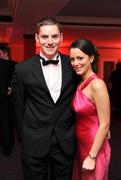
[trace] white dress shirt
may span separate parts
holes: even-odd
[[[62,82],[62,73],[61,62],[60,55],[57,59],[58,54],[52,59],[54,60],[58,59],[59,61],[57,65],[51,64],[44,66],[43,65],[41,59],[40,61],[42,68],[42,69],[46,83],[52,98],[55,104],[58,99],[60,95]],[[44,58],[45,58],[45,60],[47,60],[47,58],[46,58],[40,53],[40,56]]]

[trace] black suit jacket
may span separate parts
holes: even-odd
[[[75,76],[73,71],[70,65],[70,62],[68,57],[61,54],[60,53],[62,62],[62,82],[61,93],[59,98],[56,103],[54,103],[46,84],[40,63],[40,59],[38,55],[22,63],[16,65],[12,83],[13,85],[15,101],[16,115],[18,127],[19,134],[22,140],[22,151],[30,154],[36,156],[44,156],[49,150],[51,142],[52,133],[55,132],[58,141],[64,152],[68,154],[74,154],[74,130],[73,132],[74,115],[71,108],[71,103],[73,95],[75,91],[76,85]]]
[[[0,59],[0,105],[4,105],[6,103],[7,97],[7,91],[9,84],[10,78],[10,74],[9,61],[2,59]]]

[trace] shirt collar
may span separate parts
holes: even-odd
[[[58,52],[52,59],[54,60],[58,60],[56,59],[60,60],[60,56]],[[46,60],[50,60],[47,58],[46,58],[40,51],[39,55]]]

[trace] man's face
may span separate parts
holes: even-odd
[[[40,28],[39,33],[35,35],[36,40],[40,45],[42,54],[49,59],[53,58],[58,51],[59,46],[63,39],[63,37],[62,32],[61,34],[57,26],[55,25],[45,25],[41,27]]]
[[[5,59],[3,60],[8,60],[9,58],[8,57],[8,53],[6,52],[2,52],[4,51],[0,50],[0,58]]]
[[[4,59],[5,57],[5,55],[3,51],[1,49],[0,52],[0,58]]]

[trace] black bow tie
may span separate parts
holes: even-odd
[[[51,64],[57,65],[59,61],[58,59],[56,60],[46,60],[42,57],[40,55],[40,58],[42,61],[43,66]]]

